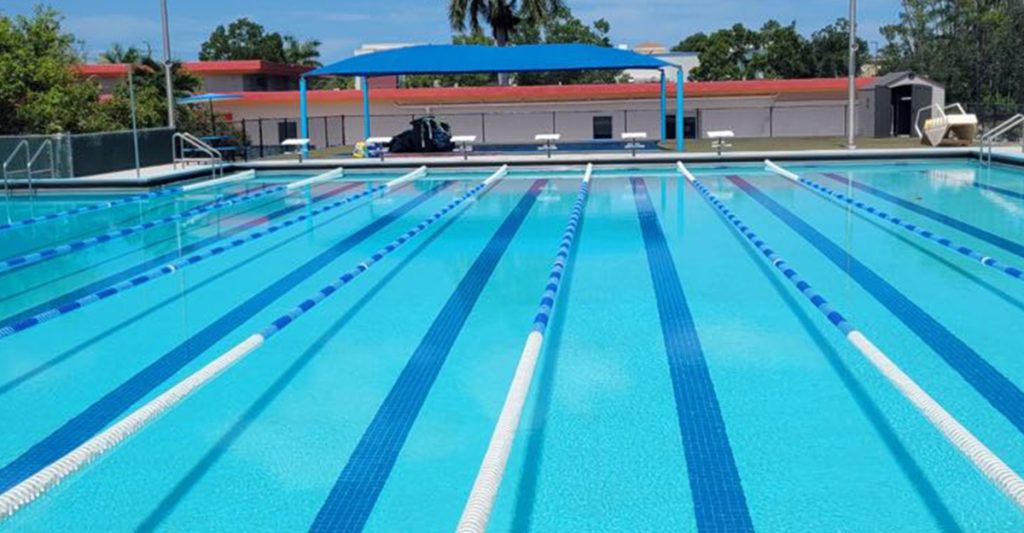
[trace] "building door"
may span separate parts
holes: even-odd
[[[892,102],[891,100],[893,123],[893,136],[911,136],[913,120],[913,85],[907,85],[892,88]]]
[[[684,139],[696,139],[697,125],[697,116],[684,116],[683,131]],[[676,118],[674,114],[666,114],[666,140],[674,140],[676,136]]]

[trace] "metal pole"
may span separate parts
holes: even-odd
[[[683,152],[685,149],[683,136],[684,132],[684,88],[683,90],[684,76],[683,70],[680,66],[677,70],[676,91],[676,122],[675,126],[676,132],[676,144],[677,152]]]
[[[660,127],[660,140],[663,142],[667,140],[667,126],[666,122],[667,106],[666,83],[666,75],[664,70],[660,70],[660,115],[659,119]]]
[[[855,123],[856,109],[856,77],[857,73],[856,56],[857,51],[856,28],[856,0],[849,0],[849,35],[848,78],[847,143],[849,149],[855,149],[856,121]]]
[[[164,58],[165,84],[167,105],[168,127],[174,129],[175,127],[175,108],[171,68],[171,58],[170,39],[168,19],[167,0],[161,0],[161,13],[163,38]]]
[[[371,138],[370,109],[369,90],[368,77],[363,76],[361,81],[363,96],[363,110],[364,126],[363,130],[364,134],[364,140]]]
[[[257,118],[258,130],[259,156],[261,159],[265,157],[264,150],[264,137],[263,132],[262,117]]]
[[[308,139],[308,115],[307,92],[307,81],[305,77],[300,77],[299,83],[300,97],[300,126],[299,124],[300,133],[299,137],[302,139]],[[308,142],[302,145],[302,154],[303,158],[308,158],[309,156]]]
[[[136,175],[137,178],[141,177],[139,144],[135,93],[134,88],[133,75],[134,65],[129,65],[128,77],[130,97],[131,122],[132,126],[134,156]]]

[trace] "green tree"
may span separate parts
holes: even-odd
[[[31,16],[0,17],[0,94],[0,134],[77,132],[101,130],[108,126],[103,114],[99,112],[99,87],[94,83],[84,82],[74,69],[82,59],[76,48],[77,43],[72,35],[63,31],[61,27],[62,18],[55,10],[38,6]]]
[[[491,36],[497,46],[502,47],[508,45],[524,22],[533,25],[538,25],[564,7],[562,0],[449,0],[449,21],[453,30],[461,34],[466,33],[468,28],[470,35],[482,34],[482,22],[491,27]],[[506,72],[498,75],[499,84],[507,86],[509,77]]]
[[[689,36],[673,47],[674,51],[697,52],[701,64],[690,72],[690,79],[696,81],[746,80],[754,79],[781,78],[835,77],[846,75],[848,43],[846,19],[839,20],[817,31],[808,39],[799,33],[794,22],[785,25],[770,19],[758,30],[749,29],[740,24],[708,34],[698,33]],[[857,57],[858,66],[865,64],[869,58],[866,42],[858,38],[859,47]]]
[[[243,17],[231,23],[227,26],[219,25],[202,45],[199,55],[199,60],[248,60],[257,59],[270,62],[298,64],[310,66],[318,66],[320,41],[314,40],[301,41],[290,35],[285,35],[275,32],[269,32],[261,25]]]
[[[136,113],[139,127],[161,127],[166,125],[166,104],[165,79],[163,73],[163,64],[152,57],[151,49],[142,50],[135,47],[125,47],[119,44],[113,44],[109,50],[101,54],[101,61],[129,65],[132,70],[135,89]],[[130,113],[130,88],[127,78],[116,85],[111,98],[100,107],[113,128],[127,128],[131,126]],[[184,70],[180,62],[171,62],[172,88],[176,99],[201,90],[201,80]],[[178,106],[177,113],[182,119],[182,129],[195,132],[194,128],[185,127],[192,110],[187,106]]]
[[[814,64],[813,76],[818,77],[842,77],[848,75],[849,45],[848,20],[840,18],[835,22],[815,32],[811,37],[810,44],[811,57]],[[857,38],[856,64],[862,66],[870,60],[867,43],[864,39]]]
[[[880,28],[886,42],[879,52],[879,65],[882,73],[909,69],[946,84],[947,100],[987,105],[1024,103],[1024,54],[1019,53],[1024,47],[1024,2],[1003,0],[976,0],[968,2],[953,2],[946,0],[903,0],[898,23]]]

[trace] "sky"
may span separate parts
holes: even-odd
[[[362,43],[395,42],[438,43],[449,42],[451,33],[446,18],[446,0],[254,0],[169,0],[172,54],[177,59],[196,59],[201,44],[215,27],[244,16],[266,26],[269,30],[322,41],[322,61],[326,63],[346,58]],[[740,22],[756,28],[772,17],[784,23],[795,21],[799,30],[806,35],[848,13],[848,2],[840,0],[565,0],[576,16],[588,22],[603,17],[610,22],[613,43],[632,45],[652,41],[671,46],[688,35],[699,31],[708,32]],[[47,4],[61,11],[65,17],[65,27],[83,42],[83,49],[90,61],[115,42],[144,47],[148,44],[158,56],[162,56],[159,0],[47,0]],[[898,20],[899,0],[858,0],[859,35],[868,41],[873,51],[882,43],[878,28]],[[5,15],[28,14],[40,0],[2,0],[0,10]]]

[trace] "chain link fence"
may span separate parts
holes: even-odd
[[[17,180],[25,179],[29,162],[34,156],[33,179],[79,177],[130,169],[136,166],[133,132],[129,130],[83,134],[32,135],[0,136],[0,156],[6,164],[8,179]],[[139,150],[139,163],[142,167],[172,163],[171,140],[174,130],[168,128],[138,129]],[[51,166],[51,146],[54,173],[47,172]]]

